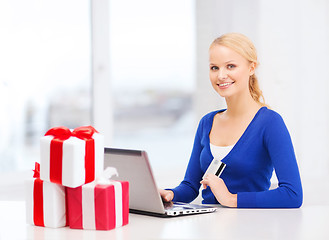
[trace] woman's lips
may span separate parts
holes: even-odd
[[[233,84],[235,82],[227,82],[223,83],[217,84],[219,87],[219,88],[223,89],[227,88]]]

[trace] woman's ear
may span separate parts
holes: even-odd
[[[255,62],[251,62],[250,65],[249,70],[249,74],[250,76],[254,75],[256,67],[256,63]]]

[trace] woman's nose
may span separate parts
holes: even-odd
[[[220,68],[218,72],[218,78],[219,80],[223,80],[227,78],[227,74],[225,70],[226,69]]]

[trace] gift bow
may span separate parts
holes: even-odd
[[[35,162],[35,169],[33,171],[34,173],[33,178],[40,178],[40,164],[37,162]]]
[[[111,177],[112,178],[114,176],[118,176],[118,173],[116,168],[112,167],[108,167],[96,178],[95,183],[96,184],[104,185],[108,185],[112,183]]]
[[[66,140],[72,136],[82,139],[82,140],[91,139],[94,133],[98,133],[98,131],[94,128],[91,126],[84,126],[76,128],[71,132],[71,131],[69,128],[61,126],[62,127],[56,127],[49,129],[44,136],[51,135],[60,140]]]

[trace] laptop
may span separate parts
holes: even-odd
[[[154,179],[152,171],[146,151],[140,150],[109,148],[105,147],[104,163],[104,167],[115,167],[119,173],[119,177],[113,177],[113,180],[120,180],[129,181],[129,190],[130,188],[129,197],[129,208],[131,213],[143,214],[152,216],[167,217],[181,216],[185,215],[194,214],[207,213],[216,211],[216,207],[204,205],[182,203],[178,202],[168,202],[170,203],[163,202]]]

